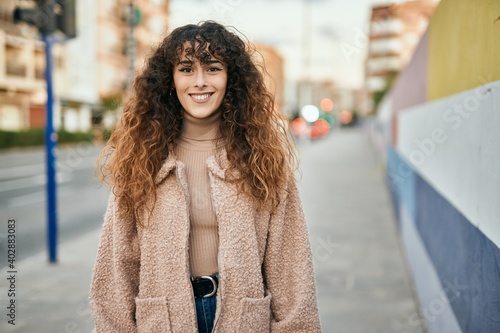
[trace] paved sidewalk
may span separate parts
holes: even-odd
[[[354,333],[412,333],[423,332],[422,327],[412,325],[417,307],[412,294],[412,287],[398,241],[396,227],[386,186],[383,181],[382,170],[378,169],[367,137],[358,130],[338,130],[329,137],[318,141],[301,143],[302,155],[302,179],[300,188],[311,237],[317,275],[319,303],[323,332]],[[0,332],[51,333],[84,333],[92,331],[93,323],[88,303],[88,293],[91,275],[97,249],[100,230],[96,230],[59,246],[59,264],[48,265],[45,252],[17,263],[16,297],[16,326],[7,324],[7,269],[2,269],[0,275]]]
[[[88,300],[88,294],[91,276],[99,239],[100,230],[95,230],[76,239],[63,244],[58,249],[58,256],[59,262],[55,264],[48,264],[46,253],[41,253],[21,261],[17,262],[16,299],[16,326],[8,325],[7,308],[8,304],[6,279],[7,275],[7,268],[2,269],[0,277],[0,308],[3,309],[0,314],[0,332],[5,333],[15,332],[32,333],[86,333],[91,331],[94,327]]]
[[[323,332],[348,333],[413,333],[424,331],[415,321],[417,306],[413,296],[412,286],[400,245],[395,221],[387,187],[383,179],[383,170],[377,162],[367,136],[358,129],[337,129],[328,138],[318,141],[301,143],[302,177],[300,187],[306,217],[308,221],[313,251],[318,287],[318,299]]]

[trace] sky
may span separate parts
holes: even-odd
[[[189,0],[170,0],[170,28],[173,29],[184,24],[195,23],[205,20],[214,20],[226,25],[233,26],[251,41],[259,41],[275,47],[285,59],[285,79],[292,81],[308,77],[315,80],[332,80],[341,88],[361,88],[363,81],[363,65],[366,53],[368,25],[371,6],[397,1],[383,0]],[[309,42],[304,42],[304,35],[309,37]],[[307,64],[307,56],[311,65]]]

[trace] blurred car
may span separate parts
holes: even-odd
[[[320,118],[310,126],[310,130],[309,137],[312,139],[316,139],[324,137],[328,135],[330,131],[331,127],[329,123],[324,119]]]

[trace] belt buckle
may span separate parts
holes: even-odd
[[[212,296],[215,295],[215,294],[217,290],[217,284],[215,280],[212,276],[201,276],[201,278],[204,278],[210,280],[212,282],[213,288],[212,292],[206,295],[202,296],[203,298],[207,298]]]
[[[212,287],[213,287],[211,292],[205,295],[201,296],[203,298],[207,298],[212,296],[216,294],[217,290],[217,283],[213,277],[211,276],[198,276],[200,277],[192,278],[194,280],[199,280],[203,279],[208,280],[212,283]]]

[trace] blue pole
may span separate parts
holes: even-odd
[[[46,129],[45,133],[46,151],[47,177],[47,236],[49,257],[49,261],[53,263],[57,262],[57,211],[56,188],[56,149],[57,135],[54,130],[53,117],[53,97],[52,74],[52,40],[50,35],[45,33],[42,35],[45,43],[46,63],[45,75],[47,90],[46,121]]]

